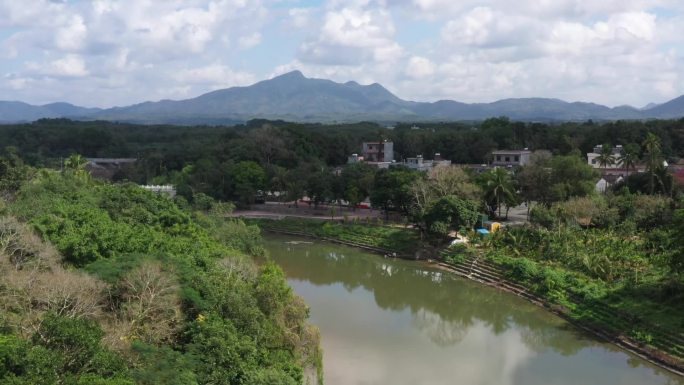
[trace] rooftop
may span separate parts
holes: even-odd
[[[524,149],[526,150],[497,150],[492,152],[492,154],[521,154],[532,153],[530,152],[532,151]]]

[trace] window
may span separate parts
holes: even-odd
[[[519,156],[515,156],[514,159],[515,162],[519,162],[520,158],[519,160],[520,157]]]
[[[501,156],[499,155],[497,155],[496,158],[497,161],[501,161]]]
[[[510,157],[508,156],[505,157],[505,162],[510,162]]]

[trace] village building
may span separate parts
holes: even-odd
[[[620,168],[619,164],[617,160],[622,154],[623,147],[620,145],[615,146],[612,150],[612,155],[615,159],[614,163],[607,164],[605,165],[601,165],[598,159],[601,153],[602,149],[602,145],[597,145],[593,148],[593,152],[587,153],[587,158],[588,164],[595,168],[617,169]]]
[[[492,152],[492,165],[500,167],[520,167],[529,164],[532,152],[527,149],[522,150],[498,150]]]
[[[412,158],[408,158],[403,162],[395,164],[399,165],[403,165],[409,168],[414,170],[427,172],[435,167],[442,166],[451,166],[451,160],[446,160],[442,158],[440,153],[436,153],[433,160],[428,160],[424,159],[422,155],[417,156]]]
[[[393,142],[385,140],[381,142],[364,142],[362,145],[362,156],[365,162],[392,162],[394,159]]]
[[[96,178],[112,180],[115,175],[126,167],[130,167],[138,161],[134,158],[86,158],[87,164],[86,162],[85,169],[94,177]]]

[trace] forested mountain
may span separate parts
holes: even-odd
[[[505,99],[489,103],[468,104],[450,100],[443,100],[431,103],[407,101],[399,98],[379,84],[361,85],[355,82],[337,83],[330,80],[307,78],[298,70],[247,86],[217,90],[186,100],[163,100],[101,110],[97,109],[87,109],[60,103],[42,106],[33,106],[16,102],[0,102],[0,122],[30,121],[43,117],[70,117],[142,123],[201,124],[229,124],[257,118],[278,119],[301,122],[345,122],[368,121],[390,122],[401,121],[449,121],[482,120],[492,117],[507,116],[513,119],[527,121],[566,121],[676,118],[684,116],[684,96],[654,107],[642,110],[628,106],[610,107],[592,103],[578,102],[569,103],[558,99],[540,98],[519,98]]]

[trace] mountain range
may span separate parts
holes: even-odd
[[[377,121],[384,122],[407,121],[448,121],[481,120],[491,117],[506,116],[514,120],[531,121],[568,121],[638,119],[668,119],[684,117],[684,95],[662,104],[650,104],[640,109],[629,106],[609,107],[593,103],[577,102],[566,102],[558,99],[540,98],[511,98],[489,103],[465,103],[449,100],[442,100],[435,102],[417,102],[404,100],[394,95],[380,84],[362,85],[356,82],[337,83],[330,80],[307,78],[299,71],[294,71],[244,87],[235,87],[213,91],[194,98],[182,100],[162,100],[106,109],[78,107],[67,103],[55,103],[39,106],[13,101],[0,101],[0,123],[31,121],[41,118],[53,118],[62,117],[86,120],[106,120],[141,123],[198,124],[231,124],[256,118],[275,119],[302,122],[330,122]]]

